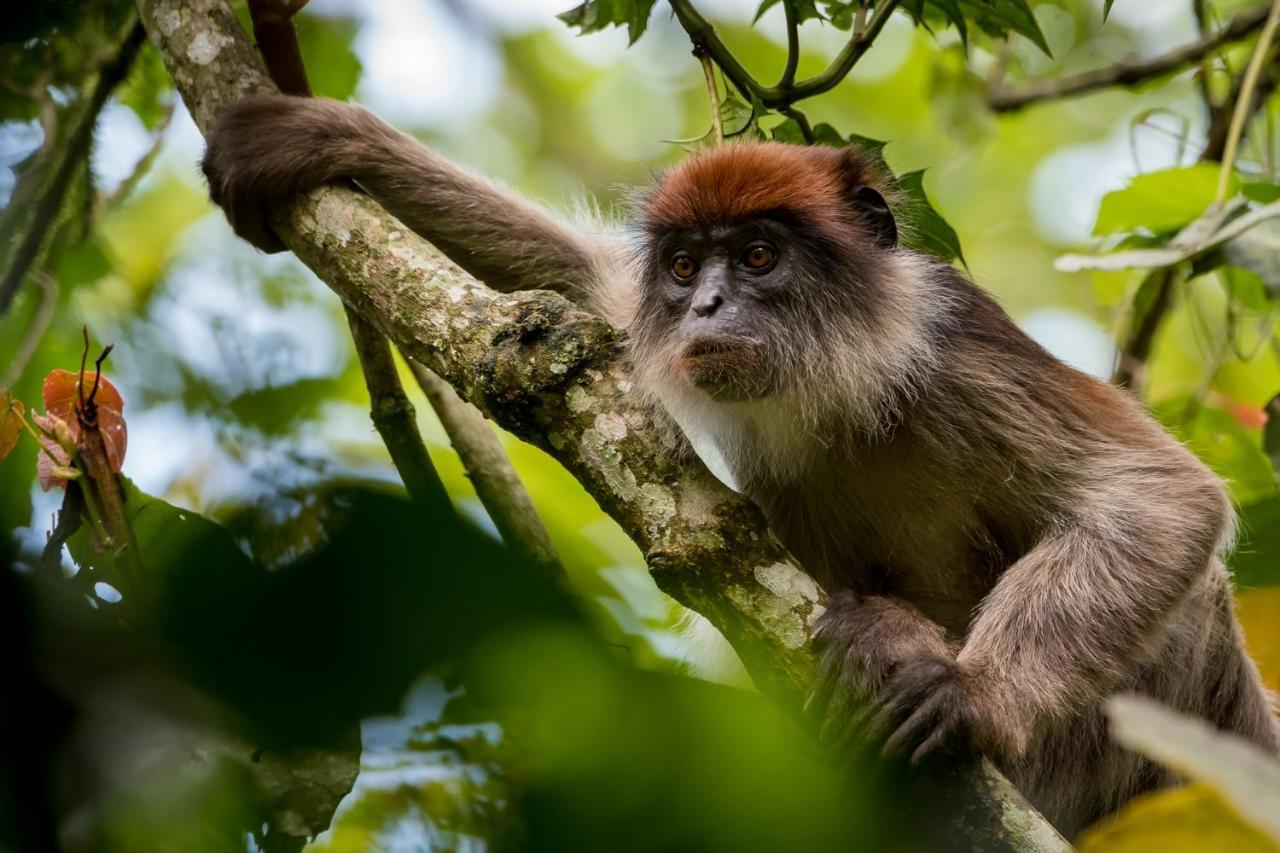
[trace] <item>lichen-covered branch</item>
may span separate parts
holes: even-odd
[[[631,391],[631,380],[619,354],[619,332],[556,294],[541,291],[500,294],[483,286],[365,197],[335,186],[311,191],[273,210],[273,227],[282,240],[348,304],[395,343],[405,355],[438,373],[466,400],[515,435],[547,451],[562,463],[641,548],[660,587],[684,604],[707,616],[735,647],[761,690],[794,707],[813,674],[810,632],[826,598],[816,584],[796,566],[768,530],[756,506],[719,483],[702,465],[681,460]],[[271,84],[225,0],[138,0],[144,21],[199,128],[208,130],[219,108],[248,93],[268,91]],[[1067,850],[1062,840],[999,774],[986,764],[973,785],[975,809],[956,830],[981,850]]]

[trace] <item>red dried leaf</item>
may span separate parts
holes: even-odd
[[[66,485],[66,480],[56,475],[53,470],[56,467],[66,466],[70,464],[69,456],[56,441],[41,434],[40,440],[41,450],[37,458],[37,469],[38,479],[42,490],[47,492],[54,487],[62,487]],[[32,418],[39,427],[46,432],[52,433],[57,429],[59,419],[50,415],[42,415],[32,412]]]
[[[121,469],[127,447],[127,429],[123,415],[124,401],[118,390],[104,375],[100,380],[94,398],[98,411],[98,425],[105,444],[108,461],[113,472],[118,473]],[[73,435],[78,441],[80,426],[76,410],[82,394],[77,387],[79,373],[70,371],[53,370],[46,376],[42,391],[44,403],[48,414],[60,418],[70,426]],[[95,373],[87,370],[84,379],[83,396],[87,399],[94,383]]]
[[[4,459],[13,449],[22,430],[22,420],[24,412],[24,407],[21,401],[14,399],[9,391],[0,389],[0,460]]]

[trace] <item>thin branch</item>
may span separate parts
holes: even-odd
[[[448,435],[481,502],[507,545],[528,557],[559,581],[564,578],[564,569],[549,535],[524,485],[489,423],[478,409],[461,399],[450,384],[416,361],[405,359]]]
[[[1134,86],[1162,76],[1180,71],[1226,45],[1244,39],[1265,24],[1269,10],[1265,7],[1255,7],[1238,12],[1223,29],[1151,59],[1119,62],[1106,67],[1065,77],[1029,82],[1015,88],[997,87],[987,91],[987,104],[997,112],[1016,111],[1036,103],[1076,96],[1114,86]]]
[[[399,380],[391,349],[384,335],[347,306],[346,313],[353,340],[370,398],[370,416],[411,498],[427,508],[433,514],[453,514],[452,504],[447,492],[431,460],[418,428],[414,409]]]
[[[1245,71],[1236,100],[1220,169],[1216,200],[1220,203],[1225,200],[1235,162],[1237,149],[1246,123],[1253,110],[1253,99],[1265,59],[1269,51],[1277,26],[1280,22],[1280,0],[1273,0],[1266,22]]]
[[[0,224],[0,233],[13,232],[16,241],[5,262],[5,268],[0,280],[0,316],[8,310],[19,288],[36,262],[50,232],[57,224],[65,196],[78,170],[84,168],[98,117],[112,91],[125,79],[146,36],[141,24],[135,22],[129,26],[117,51],[102,67],[89,92],[68,110],[71,124],[64,142],[56,140],[48,155],[54,159],[48,170],[37,168],[30,174],[39,186],[33,186],[28,197],[26,190],[15,189],[14,203],[24,196],[30,198],[30,204],[10,203],[6,221]],[[16,225],[25,216],[30,217],[26,223]]]
[[[765,86],[753,77],[720,39],[714,28],[693,6],[688,0],[669,0],[677,19],[688,35],[695,48],[708,54],[729,81],[750,100],[758,100],[767,107],[782,110],[799,100],[817,95],[832,89],[842,81],[871,46],[901,0],[886,0],[877,9],[865,31],[853,35],[838,55],[825,70],[811,78],[792,85],[780,81],[777,86]]]
[[[789,106],[780,110],[782,114],[795,121],[798,125],[805,140],[806,144],[814,144],[816,138],[814,132],[806,114],[798,108],[793,106]]]
[[[348,306],[344,306],[354,346],[370,398],[370,416],[411,499],[430,509],[432,514],[452,514],[452,504],[426,449],[417,425],[415,410],[404,391],[398,375],[390,346],[383,335]],[[306,3],[275,0],[249,0],[249,10],[255,38],[270,76],[283,92],[309,98],[311,91],[291,16]]]
[[[900,0],[885,0],[876,10],[865,30],[851,37],[842,50],[824,71],[813,77],[798,83],[788,93],[787,103],[817,95],[832,89],[842,81],[872,45],[898,5]]]
[[[1163,275],[1149,310],[1136,323],[1120,345],[1117,362],[1111,381],[1129,388],[1136,394],[1140,395],[1145,372],[1145,367],[1160,328],[1175,302],[1173,286],[1177,277],[1171,268],[1152,273]],[[1201,94],[1210,119],[1206,135],[1206,145],[1199,158],[1202,164],[1223,161],[1230,133],[1230,122],[1234,112],[1229,106],[1242,103],[1243,79],[1235,78],[1228,99],[1222,104],[1215,103],[1207,85],[1201,87]],[[1272,74],[1259,81],[1249,100],[1245,121],[1246,125],[1267,104],[1276,84]],[[1204,27],[1203,8],[1197,3],[1197,21]],[[1246,228],[1259,221],[1251,214],[1246,217]],[[1182,259],[1174,258],[1169,262],[1178,264]]]
[[[706,52],[695,49],[698,58],[703,70],[714,136],[716,145],[724,142],[723,122],[721,112],[721,103],[717,89],[714,72],[714,65]]]
[[[782,89],[789,87],[793,84],[798,67],[800,54],[799,37],[799,14],[796,8],[796,0],[783,0],[787,38],[787,56],[783,71],[775,88]]]
[[[42,270],[37,270],[31,274],[41,289],[41,300],[17,350],[0,378],[0,388],[12,388],[17,384],[52,321],[55,312],[59,290],[57,282],[52,276]]]
[[[670,4],[677,19],[688,35],[696,51],[701,50],[710,56],[725,76],[748,100],[757,99],[769,106],[776,104],[778,93],[776,89],[764,86],[751,75],[720,39],[713,26],[686,0],[670,0]]]
[[[1116,365],[1110,381],[1114,384],[1136,390],[1141,388],[1144,377],[1146,364],[1152,350],[1156,334],[1163,318],[1171,306],[1177,267],[1166,267],[1150,272],[1146,281],[1151,281],[1156,290],[1150,305],[1141,317],[1137,317],[1132,330],[1119,350]]]
[[[165,108],[162,116],[151,135],[151,141],[148,148],[135,164],[129,175],[109,194],[100,194],[95,205],[95,216],[99,216],[103,213],[112,209],[127,199],[143,178],[148,174],[164,147],[165,136],[174,115],[177,102],[176,96]]]

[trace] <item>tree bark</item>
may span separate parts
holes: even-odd
[[[771,534],[756,506],[719,483],[699,462],[679,459],[648,411],[631,393],[631,380],[619,354],[620,332],[554,293],[537,291],[502,294],[487,289],[368,199],[341,187],[324,187],[302,194],[272,210],[272,226],[287,246],[350,306],[415,360],[431,368],[497,424],[556,457],[642,549],[659,588],[706,617],[724,633],[763,692],[796,709],[813,675],[810,632],[824,605],[825,593],[794,562]],[[274,89],[226,0],[137,0],[143,21],[198,127],[207,132],[220,108],[245,95]],[[1017,851],[1069,850],[1057,832],[985,761],[972,779],[973,804],[955,831],[975,849]]]

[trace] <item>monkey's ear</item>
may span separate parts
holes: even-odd
[[[853,202],[871,229],[877,244],[883,248],[892,248],[898,244],[898,232],[894,216],[882,194],[873,187],[862,184],[853,191]]]

